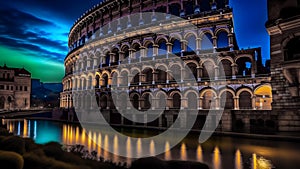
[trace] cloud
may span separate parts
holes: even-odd
[[[41,19],[37,17],[22,11],[15,9],[11,8],[9,9],[0,9],[0,23],[1,27],[0,32],[0,44],[1,44],[15,50],[24,51],[34,53],[39,53],[39,55],[54,59],[63,61],[68,49],[66,40],[59,38],[64,37],[66,33],[56,33],[55,31],[59,26],[46,20]]]

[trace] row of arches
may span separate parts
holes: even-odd
[[[184,62],[184,65],[179,61],[170,62],[169,64],[163,63],[156,64],[154,67],[150,65],[143,65],[135,66],[129,69],[126,67],[117,69],[113,69],[109,71],[104,69],[94,74],[86,72],[81,75],[67,78],[63,80],[64,90],[72,90],[70,89],[81,90],[94,88],[99,88],[102,86],[106,87],[112,85],[123,86],[138,85],[160,84],[190,81],[204,81],[209,80],[232,79],[243,77],[252,76],[255,71],[253,64],[252,55],[241,55],[234,58],[228,56],[219,58],[218,60],[204,59],[199,62],[195,60],[188,60]]]
[[[204,88],[199,91],[192,89],[188,89],[184,91],[176,90],[176,89],[168,91],[162,90],[158,90],[154,92],[147,91],[139,92],[134,90],[129,93],[125,92],[118,93],[115,96],[113,102],[111,94],[104,92],[98,93],[96,96],[97,104],[102,109],[115,109],[116,107],[119,109],[126,109],[131,106],[138,110],[159,109],[169,110],[170,109],[176,110],[181,109],[197,110],[218,109],[222,108],[227,109],[257,109],[270,110],[271,108],[272,99],[271,86],[268,84],[257,86],[253,89],[241,86],[241,87],[235,90],[231,88],[225,88],[218,91],[212,88]],[[72,96],[67,100],[72,101],[71,97],[75,97],[74,103],[76,107],[87,107],[95,105],[95,103],[91,103],[92,97],[96,97],[92,94],[85,94],[82,96]],[[79,102],[85,99],[85,102]]]
[[[14,103],[14,98],[11,96],[0,96],[0,110],[3,109],[10,109],[10,108]]]
[[[94,33],[98,30],[101,29],[101,33],[100,34],[120,31],[127,28],[136,27],[147,23],[156,22],[158,18],[149,14],[143,15],[136,15],[136,18],[134,17],[129,18],[125,17],[129,13],[121,11],[128,9],[125,6],[120,8],[120,15],[116,16],[110,15],[108,11],[112,11],[112,9],[108,10],[104,8],[101,10],[96,12],[89,17],[81,26],[77,25],[75,29],[72,29],[70,38],[69,42],[69,46],[71,49],[77,47],[78,42],[84,42],[86,38],[89,38]],[[160,19],[166,19],[170,18],[169,14],[171,15],[183,17],[188,16],[194,14],[198,14],[202,12],[207,11],[224,8],[226,3],[228,6],[228,1],[220,0],[215,1],[212,3],[208,0],[200,0],[191,1],[190,0],[186,1],[160,2],[158,6],[157,3],[145,5],[141,0],[140,8],[141,12],[156,12],[165,13],[166,15],[165,17]],[[104,25],[108,25],[107,28],[103,27]],[[121,21],[118,18],[123,17]],[[124,13],[126,15],[121,15]],[[81,30],[85,29],[85,31]],[[103,31],[102,29],[105,28]]]

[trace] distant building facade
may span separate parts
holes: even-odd
[[[179,110],[184,111],[188,117],[188,110],[197,110],[198,114],[193,129],[198,130],[202,128],[209,109],[218,110],[223,104],[226,109],[220,123],[220,130],[229,131],[239,128],[250,130],[251,126],[267,125],[276,131],[277,124],[271,115],[272,94],[268,69],[262,63],[261,48],[244,49],[240,50],[236,41],[233,20],[233,14],[227,0],[179,0],[169,1],[165,0],[159,1],[155,0],[137,1],[131,0],[119,2],[108,0],[93,7],[76,20],[69,33],[69,52],[65,59],[65,76],[63,80],[63,91],[60,96],[60,106],[67,109],[75,107],[88,107],[92,105],[84,105],[77,99],[84,97],[87,101],[96,96],[98,106],[108,122],[119,125],[142,125],[146,127],[168,127],[177,119]],[[139,111],[165,109],[163,114],[154,121],[148,124],[136,124],[121,116],[112,100],[110,89],[115,84],[124,90],[118,96],[118,102],[122,102],[124,107],[131,105]],[[183,18],[180,24],[163,24],[159,25],[169,34],[158,36],[143,32],[144,27],[155,28],[157,24],[172,19],[169,14]],[[129,15],[139,12],[158,12],[165,13],[166,17],[158,19],[154,16],[147,16],[139,15],[138,19]],[[175,74],[180,78],[180,82],[197,81],[189,88],[181,88],[179,83],[175,81],[169,73]],[[120,70],[120,62],[127,58],[133,66],[129,70],[125,68]],[[102,41],[95,40],[85,46],[89,38],[93,39],[97,37],[103,37]],[[188,23],[193,23],[196,27],[192,30],[183,26]],[[120,39],[119,43],[115,45],[107,43],[113,39]],[[168,58],[169,53],[175,54],[177,58]],[[93,93],[86,92],[87,89],[96,89]],[[144,114],[142,118],[146,119],[152,114]],[[132,113],[129,108],[122,113]],[[120,21],[119,18],[127,16],[126,20]],[[219,123],[214,119],[207,119],[214,123]],[[186,119],[182,119],[183,128],[186,123]],[[178,58],[179,58],[186,64],[179,63]],[[191,70],[192,75],[187,74],[187,70]],[[127,94],[130,100],[125,100]],[[223,75],[220,67],[224,68]],[[95,69],[97,73],[90,73]],[[111,32],[116,32],[113,37]],[[82,114],[83,118],[88,115]],[[227,82],[222,84],[222,80]],[[77,91],[75,95],[72,91]]]
[[[30,104],[31,82],[31,73],[26,70],[27,69],[21,68],[11,68],[4,65],[5,66],[0,66],[0,110],[7,110],[24,109],[28,109],[30,108]]]
[[[270,36],[271,70],[271,83],[273,90],[273,104],[272,102],[273,111],[278,115],[279,131],[300,131],[300,0],[268,0],[268,20],[266,24],[267,29]]]

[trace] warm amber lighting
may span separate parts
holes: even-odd
[[[96,150],[97,148],[97,144],[96,146],[97,141],[97,137],[96,132],[93,132],[93,140],[92,138],[93,146],[93,150]]]
[[[97,151],[99,158],[101,156],[101,152],[102,142],[102,137],[100,132],[98,135],[98,142],[97,143],[98,147]]]
[[[256,154],[252,154],[252,169],[258,169],[257,166],[257,159]]]
[[[149,151],[151,156],[154,156],[155,154],[155,143],[152,139],[151,141],[150,144],[149,148],[150,146]]]
[[[180,156],[181,160],[187,160],[187,156],[186,147],[185,143],[182,143],[180,151]]]
[[[109,155],[107,150],[109,150],[109,140],[108,135],[105,135],[104,140],[104,152],[103,153],[104,159],[108,159]]]
[[[69,144],[73,145],[73,126],[70,125],[69,139]]]
[[[221,156],[220,151],[218,147],[215,147],[214,151],[213,152],[213,165],[214,167],[212,168],[217,169],[221,169]]]
[[[86,139],[85,134],[86,136],[86,132],[85,129],[83,129],[81,135],[81,144],[84,145],[85,145]]]
[[[197,150],[197,161],[202,162],[203,162],[203,156],[202,149],[201,145],[198,145]]]
[[[264,85],[262,86],[257,89],[256,89],[254,93],[256,97],[255,104],[255,105],[257,109],[262,109],[269,110],[273,107],[271,107],[272,99],[272,92],[271,92],[272,90],[270,86]]]
[[[118,162],[119,158],[118,160],[118,155],[117,155],[119,152],[119,146],[118,148],[119,143],[118,140],[118,136],[116,135],[114,136],[113,145],[113,151],[114,155],[113,156],[113,160],[114,162]]]
[[[171,160],[172,159],[171,155],[170,146],[169,142],[167,141],[165,145],[165,158],[164,156],[165,160]]]
[[[26,119],[24,119],[23,132],[23,137],[27,137],[28,135],[28,127],[27,124],[28,126],[27,122],[28,123]]]
[[[137,157],[141,157],[142,149],[142,144],[141,139],[140,137],[137,141],[137,146],[136,144],[137,152]]]
[[[91,144],[92,140],[91,137],[92,139],[91,131],[89,131],[88,134],[88,151],[91,152],[92,148],[91,146],[92,142]]]
[[[66,130],[66,125],[63,125],[63,143],[66,144],[67,130],[66,132],[67,128]]]
[[[243,169],[243,165],[241,153],[239,149],[238,149],[235,154],[235,169]]]

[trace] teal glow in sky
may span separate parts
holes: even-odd
[[[58,0],[47,1],[25,0],[16,0],[12,1],[0,1],[0,65],[6,64],[10,67],[24,67],[32,73],[32,77],[41,79],[44,82],[61,82],[64,75],[64,59],[68,51],[67,45],[68,37],[68,33],[74,21],[85,11],[102,0],[89,0],[85,1],[75,0],[66,0],[62,1]],[[240,48],[257,47],[262,47],[263,64],[269,57],[269,37],[263,24],[267,21],[267,4],[266,0],[257,0],[247,1],[231,0],[230,5],[234,11],[234,19],[236,36]]]

